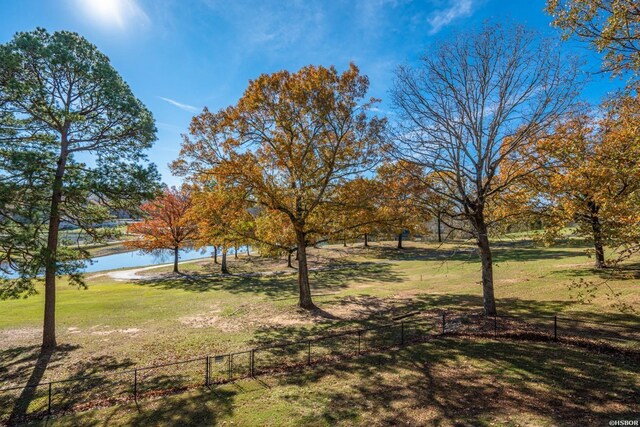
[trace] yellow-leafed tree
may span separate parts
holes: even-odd
[[[306,248],[310,242],[309,236],[316,232],[313,216],[321,217],[323,209],[328,209],[336,191],[343,183],[371,168],[372,160],[379,155],[385,120],[372,117],[369,112],[374,99],[365,100],[369,82],[352,63],[346,71],[339,73],[334,67],[308,66],[294,73],[284,71],[262,75],[251,82],[237,104],[214,113],[206,110],[192,120],[189,136],[185,137],[179,160],[173,164],[176,171],[188,175],[204,174],[215,177],[216,181],[224,187],[230,186],[242,189],[247,203],[258,208],[278,211],[287,217],[295,234],[298,254],[299,307],[313,309],[307,264]]]

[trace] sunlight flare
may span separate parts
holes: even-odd
[[[133,22],[145,24],[149,23],[149,18],[141,7],[137,4],[135,0],[75,0],[75,2],[84,15],[94,22],[104,27],[116,27],[124,30]]]

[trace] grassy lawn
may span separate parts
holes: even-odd
[[[286,272],[286,262],[243,257],[229,259],[232,276],[221,277],[211,259],[185,263],[181,275],[172,275],[169,267],[144,271],[145,280],[118,281],[102,273],[88,276],[88,290],[78,290],[61,281],[58,290],[57,320],[60,349],[51,356],[41,381],[95,373],[105,369],[129,368],[244,349],[266,342],[319,334],[328,329],[384,322],[403,313],[446,309],[478,311],[481,307],[480,266],[472,245],[464,243],[437,244],[408,242],[405,250],[396,250],[392,242],[382,242],[370,248],[333,246],[310,250],[312,267],[322,267],[311,276],[314,300],[323,312],[312,315],[297,311],[296,275]],[[549,248],[537,247],[527,240],[505,239],[494,244],[497,308],[503,313],[566,313],[588,319],[640,324],[639,313],[621,313],[602,288],[590,304],[581,304],[572,299],[566,285],[577,279],[602,279],[583,253],[586,247],[575,241]],[[148,412],[170,417],[216,417],[232,419],[238,424],[250,424],[250,417],[284,417],[289,404],[299,408],[298,421],[332,423],[322,412],[341,402],[329,392],[342,388],[363,394],[376,384],[358,383],[367,363],[358,361],[354,373],[312,374],[310,389],[278,381],[277,391],[260,388],[247,394],[230,385],[219,390],[224,399],[210,399],[210,395],[176,396],[160,403],[147,402],[141,416],[122,408],[98,413],[145,425],[143,414]],[[432,346],[425,353],[434,364],[428,369],[449,369],[434,362],[461,363],[473,370],[476,380],[492,387],[492,377],[482,377],[502,366],[503,384],[519,383],[511,390],[496,388],[497,397],[519,392],[524,402],[525,385],[508,379],[530,374],[535,380],[525,387],[550,387],[563,377],[546,378],[553,368],[540,366],[520,345],[488,343],[480,344],[450,343],[456,350]],[[38,356],[43,308],[43,294],[23,300],[0,301],[0,387],[24,384],[31,374]],[[429,410],[415,412],[416,417],[453,423],[445,391],[459,380],[479,407],[468,419],[490,423],[494,413],[505,421],[496,402],[495,410],[479,411],[484,406],[469,380],[461,377],[446,379],[447,386],[439,394],[418,396],[419,389],[396,390],[399,408],[416,399],[430,399]],[[613,273],[608,284],[627,305],[640,307],[638,259],[630,261],[625,271]],[[393,374],[417,381],[425,369],[410,368],[399,360],[378,373],[393,383]],[[577,350],[564,349],[558,355],[567,371],[582,369]],[[346,424],[351,415],[355,423],[366,423],[367,408],[356,405],[353,415],[344,407],[340,416]],[[541,411],[533,424],[554,425],[554,411],[543,416]],[[514,425],[526,424],[527,415],[513,409]],[[376,418],[381,423],[399,409],[389,408],[389,413]],[[368,396],[363,403],[375,404],[378,396]],[[170,407],[191,409],[170,415]],[[535,364],[523,368],[511,369],[527,361]],[[513,351],[517,353],[503,363],[499,362]],[[609,393],[607,387],[598,387],[598,393]],[[625,382],[637,380],[637,372]],[[570,399],[570,383],[564,398]],[[257,277],[256,272],[273,273]],[[587,372],[584,381],[593,381]],[[614,409],[602,407],[600,413]],[[254,392],[262,397],[254,401]]]
[[[321,366],[291,374],[239,381],[209,390],[205,388],[188,393],[141,401],[138,408],[133,404],[84,412],[34,424],[52,426],[130,425],[134,426],[234,425],[293,426],[365,425],[514,426],[530,425],[543,426],[608,425],[609,419],[635,419],[640,411],[640,367],[636,364],[556,344],[447,338],[409,347],[394,353],[369,355],[330,366]]]

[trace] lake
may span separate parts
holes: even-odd
[[[87,262],[86,266],[82,271],[86,273],[92,273],[109,270],[150,266],[164,264],[173,263],[173,251],[162,251],[158,253],[146,253],[139,251],[133,251],[92,258],[91,262]],[[213,246],[208,246],[199,250],[193,249],[183,249],[179,251],[179,261],[185,261],[211,257],[213,253]],[[246,246],[238,250],[238,253],[246,253]],[[233,248],[228,249],[228,255],[233,255],[235,252]],[[10,278],[18,276],[11,275]],[[218,254],[220,257],[220,250]]]

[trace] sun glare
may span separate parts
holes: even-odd
[[[133,20],[143,21],[143,23],[148,22],[148,17],[134,0],[75,0],[77,4],[85,17],[102,26],[107,27],[116,27],[120,29],[125,29]]]

